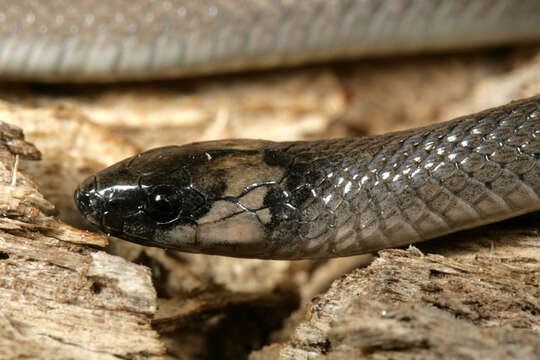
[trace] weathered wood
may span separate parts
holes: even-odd
[[[112,359],[164,354],[164,347],[149,322],[156,309],[156,296],[148,269],[87,246],[92,245],[105,246],[108,240],[103,236],[75,229],[56,220],[49,215],[55,208],[39,192],[34,183],[25,172],[11,168],[12,162],[4,163],[6,159],[14,160],[16,155],[36,158],[33,146],[19,139],[17,146],[0,147],[0,210],[2,214],[0,220],[0,359],[28,358],[51,359],[67,358],[90,359]],[[4,143],[12,128],[3,123],[0,127],[0,138]],[[11,185],[12,171],[17,171],[16,183]]]
[[[272,348],[253,354],[252,359],[276,358],[285,359],[325,358],[332,359],[364,358],[369,359],[536,359],[540,358],[540,337],[538,331],[540,324],[540,252],[537,229],[528,230],[524,219],[496,226],[450,236],[444,241],[419,246],[426,250],[441,253],[426,255],[415,247],[404,250],[386,250],[379,253],[380,257],[367,268],[356,270],[334,283],[327,293],[314,299],[309,309],[307,319],[298,326],[291,340],[280,349],[280,355]],[[522,228],[518,231],[512,229],[517,223]]]

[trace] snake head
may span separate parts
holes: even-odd
[[[269,191],[277,185],[283,175],[283,168],[273,156],[279,143],[254,140],[195,143],[183,146],[172,146],[153,149],[122,161],[99,172],[81,183],[75,192],[75,202],[87,219],[107,233],[141,244],[176,249],[189,252],[199,252],[232,256],[264,257],[267,237],[264,224],[269,221],[269,215],[264,203]]]

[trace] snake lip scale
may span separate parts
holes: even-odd
[[[145,245],[227,256],[275,259],[297,259],[347,256],[413,243],[535,211],[540,210],[540,97],[532,97],[446,122],[411,130],[375,136],[303,142],[275,142],[260,140],[229,140],[193,143],[182,146],[168,146],[147,151],[113,165],[82,182],[75,193],[75,201],[86,218],[108,233]]]

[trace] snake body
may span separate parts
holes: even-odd
[[[306,142],[273,142],[258,140],[225,140],[154,149],[123,161],[98,173],[81,184],[75,195],[76,202],[87,218],[107,232],[143,244],[187,251],[231,256],[280,259],[322,258],[352,255],[421,241],[540,209],[540,97],[534,97],[443,123],[417,129],[377,136]]]
[[[540,38],[540,2],[536,0],[291,0],[116,0],[104,1],[82,0],[0,0],[0,76],[18,80],[47,81],[103,81],[162,78],[173,76],[316,61],[347,57],[454,48],[465,48],[530,41]]]
[[[441,124],[404,132],[371,137],[305,142],[280,143],[256,140],[242,140],[200,143],[152,150],[116,164],[81,183],[75,194],[77,205],[89,220],[108,232],[144,244],[190,251],[234,256],[285,259],[345,256],[415,242],[540,209],[540,98],[531,98]],[[148,79],[357,56],[517,43],[540,39],[540,2],[536,0],[302,0],[162,0],[70,1],[0,0],[0,77],[20,80],[45,81],[106,81]]]

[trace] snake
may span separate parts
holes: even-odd
[[[222,140],[156,148],[124,160],[86,179],[75,192],[75,201],[86,218],[106,232],[141,244],[192,252],[264,259],[295,259],[349,256],[421,241],[515,216],[540,209],[540,95],[446,122],[412,130],[375,136],[313,141],[275,142],[260,140]]]
[[[136,243],[191,252],[264,259],[299,259],[349,256],[417,242],[540,210],[540,97],[532,97],[435,125],[383,135],[313,141],[279,142],[243,139],[202,142],[153,149],[124,160],[84,180],[74,192],[75,203],[85,217],[104,232]],[[107,82],[162,79],[344,59],[524,43],[540,39],[540,2],[533,0],[511,1],[501,0],[162,0],[70,1],[0,0],[0,76],[4,79],[41,82]]]
[[[450,49],[464,49],[532,41],[540,38],[540,3],[535,0],[510,1],[506,0],[112,0],[104,1],[82,0],[0,0],[0,77],[18,80],[57,82],[89,82],[155,79],[276,66],[301,64],[307,61],[320,61],[367,56],[378,56]]]

